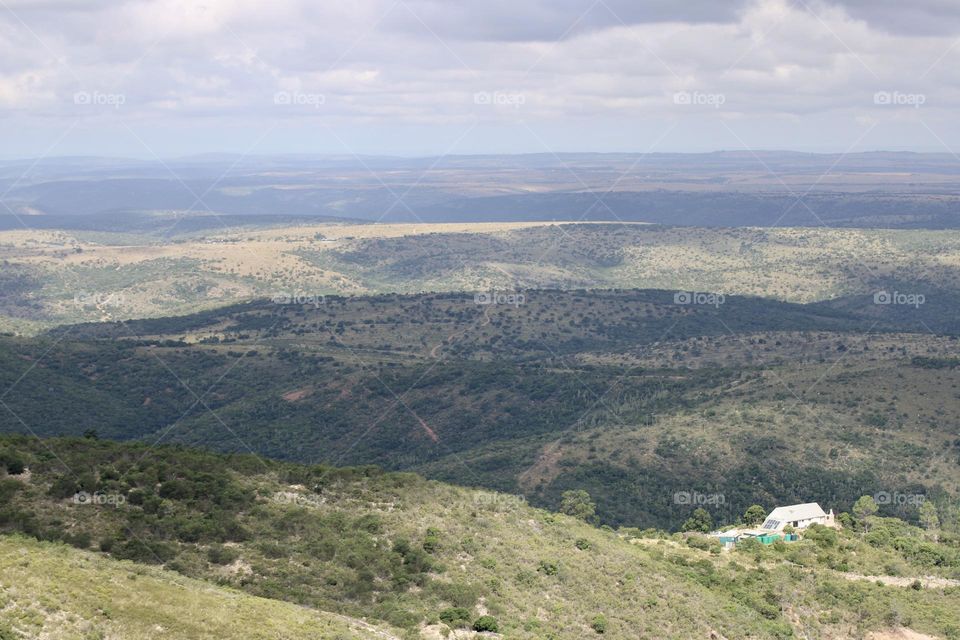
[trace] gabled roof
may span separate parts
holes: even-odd
[[[807,503],[775,508],[767,517],[767,520],[775,520],[783,523],[802,520],[806,520],[814,518],[822,518],[827,515],[817,503]]]

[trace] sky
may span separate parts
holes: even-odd
[[[0,0],[0,157],[110,155],[165,158],[206,152],[428,155],[487,153],[554,153],[578,151],[693,152],[727,149],[784,149],[838,153],[869,150],[960,151],[960,74],[960,3],[955,0],[485,0]]]

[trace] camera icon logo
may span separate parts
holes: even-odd
[[[674,493],[673,499],[675,504],[682,505],[688,505],[692,504],[692,496],[690,492],[683,491]]]
[[[274,104],[287,106],[292,104],[293,99],[291,92],[281,91],[274,94]]]
[[[488,105],[492,104],[493,100],[493,95],[489,92],[476,92],[473,97],[475,104],[480,105]]]
[[[887,505],[892,504],[893,500],[892,495],[888,492],[882,491],[875,494],[874,498],[875,502],[879,505]]]
[[[480,292],[475,294],[474,298],[475,304],[482,305],[491,305],[494,301],[494,295],[490,292]]]
[[[674,294],[674,304],[685,305],[691,304],[693,300],[692,292],[681,291]]]
[[[880,304],[887,305],[892,303],[892,297],[890,293],[884,290],[874,293],[874,304]]]
[[[682,92],[676,92],[673,97],[674,104],[681,105],[688,105],[692,104],[692,93],[684,91]]]

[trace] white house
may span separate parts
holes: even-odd
[[[834,514],[832,508],[829,513],[825,513],[817,503],[808,503],[775,508],[767,517],[761,528],[768,531],[782,531],[788,524],[795,529],[803,529],[814,524],[819,524],[831,527],[835,526]]]

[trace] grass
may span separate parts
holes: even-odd
[[[28,531],[37,538],[65,541],[83,550],[0,535],[0,581],[7,604],[0,609],[18,630],[29,624],[68,624],[84,633],[91,619],[109,638],[111,629],[138,633],[157,624],[178,630],[174,637],[209,637],[200,624],[248,624],[262,614],[279,626],[261,626],[268,637],[284,637],[284,624],[337,624],[323,610],[381,623],[406,640],[441,637],[452,628],[490,615],[506,638],[563,640],[595,637],[598,619],[609,638],[790,638],[804,630],[818,637],[849,637],[901,626],[952,639],[960,628],[960,587],[954,581],[931,587],[879,585],[868,576],[960,578],[960,542],[954,522],[944,526],[937,543],[930,533],[896,519],[871,518],[869,533],[860,524],[835,535],[806,536],[798,543],[739,548],[728,554],[703,537],[626,528],[598,528],[570,516],[532,508],[520,497],[427,481],[410,474],[386,474],[372,468],[338,469],[302,466],[243,456],[221,456],[188,449],[90,441],[6,438],[3,447],[28,463],[31,475],[0,478],[4,501],[0,521],[7,532]],[[77,504],[63,494],[64,466],[84,470],[77,480],[83,487],[128,498],[120,504]],[[218,615],[223,598],[241,610],[250,602],[250,617]],[[250,595],[306,606],[289,608]],[[131,557],[160,570],[119,561]],[[123,590],[135,574],[138,588]]]
[[[41,542],[21,536],[0,536],[0,636],[5,640],[25,639],[90,640],[98,639],[145,640],[160,637],[218,639],[249,638],[263,640],[306,638],[383,640],[394,636],[387,627],[375,628],[362,622],[278,601],[252,596],[236,590],[189,578],[170,571],[112,559],[60,544]]]
[[[11,477],[1,485],[9,505],[0,517],[9,529],[24,528],[45,539],[65,539],[85,549],[98,545],[114,557],[133,557],[245,592],[353,616],[384,620],[414,638],[426,626],[442,631],[440,614],[451,608],[466,608],[470,621],[491,614],[506,637],[522,640],[593,637],[591,623],[599,614],[606,617],[609,638],[639,633],[660,638],[701,637],[715,631],[727,637],[776,637],[782,624],[676,573],[674,566],[609,530],[598,529],[573,518],[532,508],[516,497],[425,481],[411,475],[380,474],[368,469],[333,470],[266,463],[265,467],[252,458],[216,456],[188,450],[90,442],[23,441],[15,447],[30,461],[31,475],[26,481]],[[80,481],[131,498],[119,506],[75,503],[49,495],[63,468],[47,447],[71,468],[91,469],[94,475]],[[40,565],[21,568],[38,580],[47,579]],[[62,577],[65,584],[87,589],[87,580]],[[158,500],[151,497],[155,477],[163,477]],[[214,522],[229,523],[226,534],[208,526]],[[143,500],[134,499],[131,492],[146,494]]]

